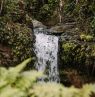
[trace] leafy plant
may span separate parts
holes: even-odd
[[[20,62],[27,58],[32,56],[32,48],[31,50],[32,44],[32,31],[31,29],[26,26],[28,25],[17,23],[10,22],[12,23],[10,23],[6,17],[0,17],[0,41],[1,39],[0,43],[3,44],[4,44],[9,47],[10,47],[12,55],[12,61],[9,62],[9,65],[6,61],[7,64],[0,64],[3,65],[8,65],[6,66],[11,65],[16,65],[18,62],[19,60]],[[2,58],[4,58],[3,56]]]
[[[24,0],[0,0],[0,6],[1,10],[0,15],[0,45],[2,45],[9,48],[10,49],[10,53],[7,52],[9,50],[7,50],[5,54],[2,53],[4,52],[0,52],[0,57],[1,55],[0,59],[1,65],[5,66],[14,65],[15,65],[29,57],[31,57],[33,54],[31,47],[32,47],[32,31],[33,33],[32,29],[33,27],[32,23],[32,19],[28,14],[26,8],[26,2],[25,4]],[[8,55],[7,58],[6,57],[5,59],[6,55]]]
[[[30,87],[32,87],[32,84],[37,80],[35,79],[41,75],[42,74],[35,71],[26,71],[22,72],[22,71],[27,64],[28,63],[33,59],[30,58],[26,60],[20,64],[15,67],[10,67],[12,68],[7,69],[3,67],[0,67],[0,97],[28,97],[29,91]]]
[[[41,72],[33,71],[34,70],[26,71],[22,71],[27,64],[29,62],[33,59],[30,58],[26,60],[20,64],[15,67],[10,67],[9,69],[3,68],[5,67],[0,67],[0,97],[91,97],[89,96],[93,93],[91,92],[95,93],[95,84],[84,85],[83,88],[79,89],[74,87],[64,87],[63,85],[55,83],[49,83],[51,82],[46,83],[40,82],[42,83],[37,82],[37,78],[42,76],[42,73]]]
[[[65,17],[68,17],[76,21],[78,26],[80,29],[81,30],[85,31],[87,33],[91,33],[92,32],[91,25],[91,21],[93,26],[94,24],[94,19],[93,19],[95,16],[95,0],[65,0],[64,3],[63,13]]]
[[[57,6],[59,1],[57,0],[25,0],[26,4],[26,9],[29,14],[30,12],[30,16],[32,12],[32,16],[37,19],[39,20],[43,20],[43,16],[45,21],[46,20],[49,19],[52,15],[54,11]]]
[[[88,41],[88,42],[93,41],[94,38],[93,35],[91,35],[81,34],[80,36],[81,40]]]

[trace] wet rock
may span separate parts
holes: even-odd
[[[65,32],[70,29],[74,28],[74,24],[73,23],[71,24],[67,23],[69,24],[59,24],[55,26],[50,28],[50,32],[52,32],[54,34],[59,34],[59,35]]]
[[[32,20],[33,26],[35,28],[42,28],[46,29],[47,27],[41,23],[41,22],[36,20]]]
[[[67,29],[65,32],[61,34],[60,39],[62,41],[77,41],[78,42],[80,38],[80,34],[76,27],[74,29],[74,27],[70,29]]]

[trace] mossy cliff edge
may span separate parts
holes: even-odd
[[[62,34],[61,39],[61,48],[60,52],[61,60],[61,65],[59,67],[60,71],[60,75],[62,83],[64,83],[68,85],[73,84],[75,84],[75,86],[80,87],[82,84],[91,82],[95,82],[95,77],[94,79],[95,71],[95,37],[93,35],[89,34],[79,34],[81,33],[75,30],[77,28],[72,28],[74,29],[67,30]]]

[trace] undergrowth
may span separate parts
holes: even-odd
[[[7,69],[3,67],[0,67],[0,97],[90,97],[92,93],[95,93],[95,84],[88,84],[84,85],[81,89],[73,87],[74,86],[70,87],[66,87],[60,84],[54,83],[49,83],[51,82],[45,83],[41,83],[37,82],[37,79],[40,75],[40,77],[44,75],[40,72],[35,71],[33,70],[27,71],[23,71],[23,70],[27,64],[28,63],[33,59],[30,58],[26,60],[20,64],[15,67],[11,67]]]

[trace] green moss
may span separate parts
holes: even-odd
[[[62,63],[60,70],[61,74],[60,72],[60,74],[62,77],[65,75],[64,72],[62,73],[61,71],[65,71],[63,70],[67,71],[68,69],[75,70],[76,70],[81,77],[83,77],[82,81],[83,80],[85,82],[90,82],[94,80],[95,80],[94,78],[95,70],[95,44],[93,43],[84,42],[83,44],[83,42],[79,42],[77,41],[76,43],[72,41],[65,41],[64,43],[63,41],[62,47],[61,58],[62,56],[61,63],[62,61],[61,65]],[[62,79],[64,83],[65,80],[66,79]],[[68,75],[65,76],[66,78]],[[70,71],[69,72],[70,74]]]
[[[65,42],[67,43],[63,43],[62,48],[63,50],[62,59],[64,63],[64,64],[68,64],[72,62],[74,54],[75,54],[74,50],[77,46],[75,43],[71,42]]]
[[[81,73],[86,75],[89,76],[93,77],[93,75],[95,71],[94,65],[95,65],[94,61],[95,59],[95,46],[92,42],[92,44],[84,43],[79,43],[75,42],[77,43],[72,42],[68,41],[70,42],[63,43],[62,48],[62,53],[61,58],[62,56],[63,67],[64,69],[69,68],[75,69],[79,72],[81,72]]]
[[[21,3],[21,0],[6,0],[5,2],[4,0],[4,5],[2,9],[2,14],[1,12],[2,16],[6,16],[7,15],[12,21],[16,22],[20,20],[21,18],[21,16],[22,18],[25,13],[24,7],[25,8],[23,3]]]
[[[88,42],[93,41],[94,38],[93,35],[91,35],[81,34],[80,37],[81,40],[86,41]]]
[[[69,51],[74,49],[76,46],[76,44],[69,42],[66,43],[62,45],[64,46],[62,46],[64,49],[64,51],[69,52]]]

